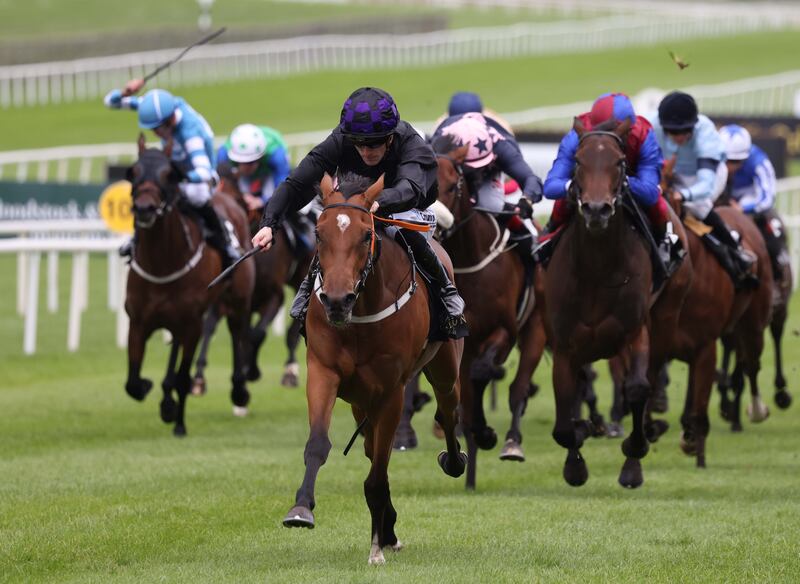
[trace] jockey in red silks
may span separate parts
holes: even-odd
[[[651,125],[644,117],[636,115],[630,99],[622,93],[606,93],[597,98],[590,111],[577,117],[588,131],[600,129],[609,131],[627,119],[631,121],[632,126],[623,139],[626,162],[627,183],[633,196],[646,213],[652,225],[660,257],[670,273],[674,258],[670,248],[677,238],[670,237],[669,212],[666,200],[661,196],[660,175],[663,162],[662,153]],[[556,200],[546,231],[551,234],[567,223],[575,209],[567,197],[575,166],[575,156],[579,143],[578,135],[573,128],[561,141],[557,156],[544,184],[544,197]],[[552,252],[545,249],[553,245],[545,245],[542,251],[537,252],[540,258],[545,258]]]

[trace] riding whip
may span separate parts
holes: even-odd
[[[244,254],[231,265],[220,273],[208,286],[207,289],[210,289],[225,279],[244,261],[262,250],[264,246],[258,245]]]
[[[142,79],[144,83],[156,76],[159,73],[172,65],[182,58],[187,52],[193,48],[207,43],[224,33],[227,27],[223,27],[218,30],[192,44],[185,49],[173,59],[161,65]]]

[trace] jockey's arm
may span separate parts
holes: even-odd
[[[116,89],[112,89],[103,99],[105,106],[111,109],[119,109],[138,110],[139,102],[139,97],[134,95],[130,96],[123,96],[122,90]]]
[[[395,181],[384,190],[378,199],[381,211],[386,214],[404,211],[420,207],[431,187],[436,182],[437,165],[436,160],[431,150],[420,136],[414,133],[411,137],[403,142],[399,157],[399,161]],[[400,139],[399,135],[395,140]]]
[[[276,189],[264,211],[260,227],[278,228],[287,212],[300,209],[310,202],[316,196],[315,187],[326,173],[333,175],[336,169],[341,146],[334,135],[330,135],[327,139],[315,147]]]
[[[551,169],[548,174],[544,184],[544,196],[549,199],[560,199],[566,196],[569,183],[573,175],[575,164],[575,154],[577,150],[579,140],[577,134],[574,130],[571,130],[561,141],[556,158]]]
[[[663,165],[663,157],[654,133],[650,131],[640,149],[640,156],[637,164],[636,175],[628,177],[628,183],[636,199],[649,207],[657,201],[660,194],[660,172]]]
[[[192,168],[187,174],[187,178],[191,183],[208,182],[214,179],[214,173],[212,165],[205,148],[204,138],[198,135],[187,138],[183,146],[189,157]]]
[[[775,201],[776,189],[776,178],[774,168],[769,160],[765,158],[761,163],[756,166],[753,178],[753,192],[741,197],[738,201],[741,206],[743,212],[749,214],[765,211],[773,207]]]
[[[533,171],[525,161],[520,150],[511,142],[508,139],[500,140],[494,145],[494,152],[497,156],[497,163],[500,169],[517,182],[520,186],[524,196],[535,203],[540,201],[542,197],[542,184],[541,180]]]
[[[700,159],[698,162],[698,168],[696,176],[696,182],[689,187],[684,187],[679,189],[680,194],[685,201],[700,201],[714,196],[717,176],[716,172],[717,166],[721,163],[717,160],[707,159]]]

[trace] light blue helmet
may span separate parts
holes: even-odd
[[[138,114],[139,126],[144,129],[153,129],[161,125],[172,116],[176,108],[176,100],[174,96],[167,91],[159,89],[154,89],[147,92],[142,98],[138,107]]]

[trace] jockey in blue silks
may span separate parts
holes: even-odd
[[[173,144],[171,156],[172,161],[183,174],[185,179],[180,185],[181,192],[203,220],[211,232],[210,243],[222,253],[224,268],[239,257],[239,252],[231,243],[229,234],[211,204],[212,188],[218,177],[211,162],[214,157],[213,132],[207,121],[181,98],[161,89],[152,89],[140,97],[135,95],[144,85],[143,79],[135,79],[128,82],[123,90],[114,89],[105,96],[104,104],[111,109],[125,109],[137,111],[139,124],[142,129],[152,130],[165,144],[172,139]],[[122,253],[130,253],[133,249],[124,249]]]

